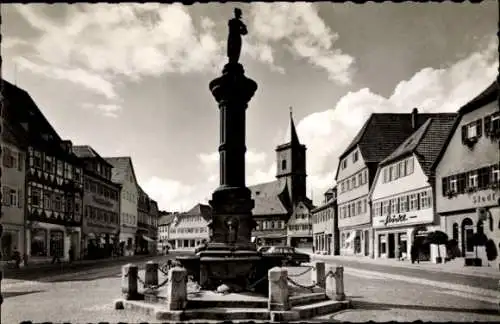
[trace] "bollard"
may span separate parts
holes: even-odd
[[[168,274],[169,280],[167,284],[167,308],[170,310],[184,310],[187,304],[187,273],[186,269],[179,267],[175,267],[170,269]]]
[[[122,267],[122,292],[127,300],[134,300],[138,299],[139,295],[138,290],[138,265],[128,264]]]
[[[343,273],[344,269],[343,266],[338,266],[336,267],[335,276],[335,280],[336,294],[335,298],[337,301],[341,301],[345,300],[344,285],[344,280]]]
[[[268,271],[269,290],[268,301],[268,310],[273,311],[275,310],[280,311],[286,311],[290,310],[289,294],[288,287],[287,276],[288,278],[288,272],[285,268],[275,267]]]
[[[326,268],[326,273],[328,274],[325,280],[325,292],[328,298],[331,299],[335,299],[336,293],[335,288],[336,290],[335,277],[335,267],[331,266],[328,266],[327,270]]]
[[[157,262],[149,261],[145,264],[145,286],[157,286],[158,284],[158,272],[159,266]]]
[[[317,261],[312,272],[312,281],[317,284],[319,288],[325,289],[325,263],[321,261]]]

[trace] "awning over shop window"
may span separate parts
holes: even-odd
[[[146,241],[150,242],[154,242],[156,241],[147,236],[143,235],[142,236]]]

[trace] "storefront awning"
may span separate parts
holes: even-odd
[[[151,242],[155,242],[155,240],[154,240],[149,237],[145,235],[142,235],[142,236],[146,241]]]

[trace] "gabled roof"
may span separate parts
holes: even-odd
[[[381,166],[385,165],[402,157],[410,154],[415,153],[424,172],[428,177],[430,174],[430,169],[438,155],[444,145],[445,141],[452,129],[455,121],[458,115],[455,113],[439,113],[430,118],[406,140],[392,153],[385,159],[381,162]]]
[[[105,160],[113,166],[112,173],[112,181],[118,183],[123,184],[125,181],[126,169],[130,166],[136,183],[138,183],[133,166],[132,162],[131,157],[106,157]]]
[[[286,184],[281,186],[280,181],[276,180],[275,181],[259,184],[248,187],[251,191],[251,196],[255,203],[255,206],[251,213],[255,216],[274,215],[285,215],[289,213],[286,207],[287,202],[284,199],[289,196]]]
[[[474,111],[498,99],[498,95],[499,91],[496,81],[493,81],[486,89],[458,110],[458,115],[447,137],[444,142],[443,146],[436,158],[430,167],[432,173],[434,171],[441,160],[455,132],[459,125],[463,115]]]
[[[390,154],[406,139],[430,118],[436,115],[432,113],[416,113],[416,129],[412,128],[412,113],[373,113],[368,119],[358,133],[340,156],[339,160],[344,159],[355,147],[359,147],[365,163],[378,163],[385,159]],[[340,163],[338,164],[336,177],[337,179],[340,167]]]
[[[163,215],[159,217],[158,223],[159,227],[161,225],[168,225],[172,223],[175,215],[173,214],[169,214],[167,215]]]
[[[78,158],[85,159],[98,159],[104,163],[111,167],[113,167],[113,165],[111,164],[98,154],[91,146],[85,145],[75,145],[71,147],[73,152]]]
[[[181,214],[187,216],[193,215],[197,216],[198,215],[202,216],[206,221],[210,221],[211,219],[212,210],[210,206],[199,203],[192,208],[188,211],[184,213]]]

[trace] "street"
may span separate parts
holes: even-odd
[[[500,321],[500,315],[494,302],[500,300],[494,291],[479,288],[461,289],[459,285],[445,288],[433,285],[431,280],[388,273],[357,269],[346,267],[345,272],[345,287],[346,295],[353,300],[353,309],[316,319],[324,321],[388,321],[392,320],[405,321],[421,320],[426,321]],[[154,321],[154,318],[128,311],[114,311],[113,301],[120,296],[120,279],[121,263],[112,265],[102,265],[88,269],[42,277],[36,280],[6,279],[2,282],[2,292],[5,299],[2,308],[2,323],[17,323],[28,320],[39,322],[49,321],[56,322],[95,322],[99,321],[116,322],[129,322]],[[302,284],[310,284],[311,274],[307,273],[301,277],[293,279]],[[290,275],[305,271],[304,267],[289,268]],[[167,257],[160,257],[161,262],[165,262]],[[143,265],[146,259],[136,263]],[[428,273],[429,278],[434,274]]]

